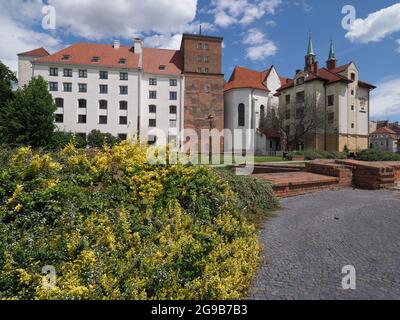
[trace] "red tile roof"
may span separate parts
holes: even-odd
[[[36,60],[36,63],[59,63],[71,65],[90,65],[114,68],[135,69],[139,67],[139,55],[133,52],[132,47],[128,46],[121,46],[116,50],[111,44],[77,43],[54,54]],[[182,73],[183,59],[182,55],[180,51],[147,48],[143,48],[142,66],[146,73],[155,74],[161,74],[176,75]],[[92,62],[93,57],[99,57],[99,62]],[[127,63],[123,64],[119,63],[121,59],[125,59]],[[165,66],[165,70],[160,70],[160,66]],[[65,56],[69,56],[69,59],[64,59]]]
[[[42,57],[49,56],[50,55],[48,51],[43,48],[39,48],[26,52],[17,54],[19,55],[17,56],[25,56],[38,57]]]
[[[395,134],[397,133],[392,130],[386,127],[382,127],[378,129],[374,132],[371,134],[384,134],[397,135]]]
[[[183,67],[183,56],[181,51],[169,50],[161,49],[143,48],[143,69],[145,73],[154,74],[159,74],[178,75],[182,73]],[[165,70],[160,70],[160,66],[165,66]]]
[[[228,91],[234,89],[240,89],[245,88],[258,89],[264,91],[269,92],[269,90],[263,83],[268,75],[271,69],[268,69],[264,71],[260,72],[246,68],[242,67],[236,66],[228,82],[224,86],[224,91]]]

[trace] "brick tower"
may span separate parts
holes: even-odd
[[[209,129],[209,120],[207,119],[210,114],[213,118],[212,125],[213,129],[218,129],[221,133],[224,129],[224,100],[223,96],[224,76],[222,72],[222,44],[223,38],[210,36],[198,35],[184,34],[182,39],[181,50],[183,53],[183,70],[185,77],[185,100],[184,105],[185,129],[195,129],[200,140],[201,129]],[[223,138],[221,138],[219,151],[223,152]],[[217,153],[218,149],[215,142],[213,144],[213,151]],[[201,150],[199,144],[199,152],[204,152],[208,150]]]

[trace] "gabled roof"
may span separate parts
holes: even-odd
[[[264,84],[266,81],[273,67],[260,72],[255,70],[250,69],[238,66],[236,66],[228,82],[224,86],[224,91],[228,91],[234,89],[241,89],[245,88],[263,90],[261,91],[270,92],[269,88]],[[286,78],[280,76],[281,84],[286,83]]]
[[[393,124],[388,127],[398,135],[400,135],[400,126],[395,124]]]
[[[43,57],[48,56],[50,55],[48,51],[41,47],[33,50],[17,54],[19,55],[17,56],[22,56],[39,57]]]
[[[160,49],[144,48],[143,51],[143,69],[145,73],[154,74],[159,74],[178,75],[182,73],[183,67],[183,56],[181,51]],[[164,70],[160,70],[160,66],[165,66]]]
[[[69,65],[101,66],[102,67],[128,69],[135,69],[139,68],[139,54],[135,53],[131,46],[120,46],[117,50],[110,44],[82,43],[77,43],[54,54],[36,60],[35,63],[53,63]],[[182,73],[183,58],[180,51],[149,48],[143,48],[142,67],[146,73],[155,74],[177,75]],[[93,62],[94,57],[98,57],[98,62]],[[121,59],[125,60],[124,64],[119,63]],[[64,58],[68,55],[68,59]],[[159,66],[165,66],[162,68]]]
[[[387,127],[382,127],[378,129],[371,134],[383,134],[396,135],[396,132]]]

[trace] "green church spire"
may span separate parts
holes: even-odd
[[[335,52],[334,51],[333,40],[331,40],[329,54],[328,61],[331,60],[336,60]]]
[[[311,55],[315,56],[313,45],[311,32],[310,32],[308,45],[307,56],[311,56]]]

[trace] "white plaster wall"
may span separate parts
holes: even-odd
[[[21,56],[19,57],[18,66],[18,84],[21,88],[22,87],[27,84],[28,84],[32,77],[33,71],[32,63],[31,61],[35,59],[31,57],[25,57]]]

